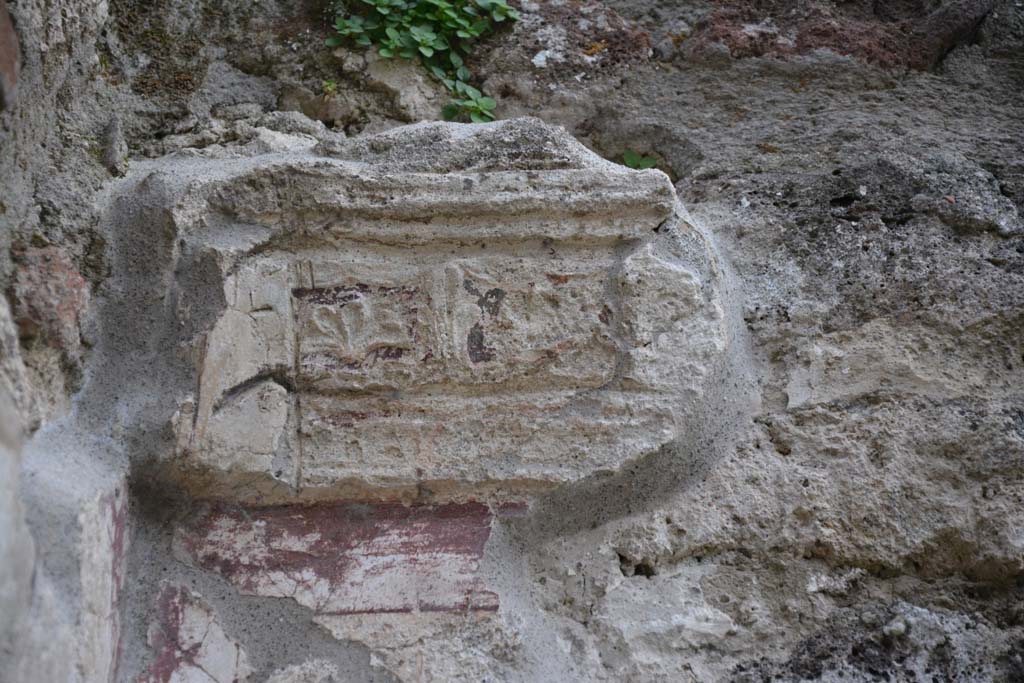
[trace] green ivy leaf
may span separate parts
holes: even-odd
[[[657,165],[657,159],[653,157],[646,157],[632,150],[626,150],[623,154],[623,161],[626,166],[633,169],[642,170],[652,168]]]
[[[451,102],[442,109],[442,114],[445,119],[450,121],[456,119],[459,115],[461,110],[459,106]]]
[[[474,87],[462,81],[458,81],[456,85],[456,90],[465,95],[471,99],[475,99],[481,97],[482,93]]]
[[[374,46],[382,58],[416,59],[453,94],[453,101],[443,109],[445,117],[482,122],[493,120],[497,102],[469,83],[473,75],[465,63],[477,39],[495,30],[496,25],[508,19],[515,21],[519,14],[504,0],[359,0],[358,6],[350,0],[346,6],[341,4],[334,22],[336,34],[325,41],[327,47],[336,47],[348,41],[361,46]]]

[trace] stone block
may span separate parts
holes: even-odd
[[[122,629],[121,616],[121,597],[124,586],[129,536],[129,521],[127,487],[122,485],[112,491],[104,492],[82,510],[79,516],[82,534],[79,547],[82,559],[80,575],[81,589],[81,614],[78,625],[80,649],[79,666],[94,677],[85,680],[116,680],[121,650]]]
[[[31,591],[32,612],[16,648],[16,680],[117,681],[122,638],[122,601],[130,533],[127,483],[123,473],[83,462],[82,453],[63,450],[68,446],[51,438],[34,440],[27,450],[22,479],[29,526],[36,543],[35,574]]]
[[[713,362],[726,343],[713,256],[683,216],[668,177],[657,171],[636,171],[600,159],[559,129],[527,118],[485,125],[420,124],[358,139],[325,142],[313,151],[191,161],[164,159],[146,169],[148,183],[170,188],[164,198],[187,259],[182,259],[172,291],[179,301],[224,299],[211,327],[191,341],[196,361],[196,393],[179,405],[173,472],[198,495],[261,503],[349,499],[453,499],[489,496],[507,500],[610,471],[681,436]],[[199,291],[188,268],[215,263],[221,274],[221,291]]]
[[[13,663],[18,656],[19,633],[30,614],[31,587],[35,568],[35,547],[25,522],[24,511],[18,485],[23,434],[27,420],[24,416],[25,401],[21,400],[27,389],[25,370],[20,359],[16,333],[6,300],[0,296],[0,680],[7,680],[13,676]]]
[[[123,473],[110,471],[94,462],[83,463],[83,442],[76,440],[70,450],[51,436],[38,436],[22,451],[22,441],[30,421],[31,405],[26,371],[20,359],[16,331],[5,301],[0,297],[0,681],[116,681],[121,635],[121,600],[128,549],[128,495]]]

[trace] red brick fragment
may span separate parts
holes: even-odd
[[[7,8],[5,0],[0,0],[0,110],[13,107],[15,102],[18,78],[20,67],[20,52],[17,34]]]
[[[21,338],[33,338],[40,337],[48,344],[62,351],[69,360],[78,361],[81,350],[80,325],[90,300],[88,283],[79,272],[66,252],[59,247],[52,246],[41,248],[29,248],[20,254],[20,264],[16,272],[13,291],[14,297],[15,316]]]

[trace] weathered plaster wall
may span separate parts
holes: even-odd
[[[676,391],[673,436],[642,428],[601,472],[546,470],[547,494],[518,480],[478,490],[485,467],[460,469],[419,488],[376,476],[346,490],[329,471],[312,508],[292,508],[294,490],[272,484],[289,445],[271,416],[293,419],[276,408],[302,378],[290,364],[262,366],[228,387],[238,417],[202,456],[223,464],[232,439],[269,438],[264,471],[245,481],[233,465],[218,475],[182,457],[197,442],[183,417],[203,404],[204,339],[234,303],[222,288],[234,259],[262,237],[237,226],[280,221],[259,202],[290,181],[266,171],[243,175],[211,222],[179,186],[209,183],[208,171],[274,155],[308,155],[317,143],[333,162],[373,158],[399,186],[409,171],[444,170],[446,144],[422,137],[412,142],[424,167],[404,167],[370,134],[438,115],[445,96],[416,70],[322,44],[325,8],[318,2],[7,0],[11,26],[0,26],[0,369],[0,681],[35,681],[197,681],[468,680],[1021,680],[1024,460],[1024,319],[1024,100],[1024,10],[1013,0],[869,3],[688,1],[523,3],[524,20],[489,43],[475,66],[506,117],[529,115],[557,124],[609,159],[630,148],[656,157],[685,207],[686,228],[651,238],[674,257],[713,254],[686,264],[704,289],[656,276],[664,292],[636,296],[655,321],[702,297],[720,311],[713,327],[687,328],[699,345],[652,374]],[[337,589],[305,572],[340,557],[361,573],[379,557],[399,558],[382,575],[387,589],[345,573]],[[387,262],[440,251],[409,234]],[[424,613],[424,594],[475,609]],[[370,497],[428,503],[420,508],[350,505]],[[558,438],[531,446],[540,461],[559,463]],[[395,593],[415,564],[423,594]],[[279,199],[289,206],[304,195],[305,180]],[[451,447],[440,465],[482,446]]]

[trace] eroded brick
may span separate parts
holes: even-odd
[[[90,300],[89,285],[65,251],[58,247],[50,246],[41,248],[29,248],[21,253],[13,287],[15,316],[21,338],[38,338],[62,352],[67,360],[76,362],[80,359],[82,347],[80,326]]]
[[[17,87],[20,65],[20,51],[18,39],[11,17],[7,8],[5,0],[0,0],[0,110],[13,107],[16,101]]]

